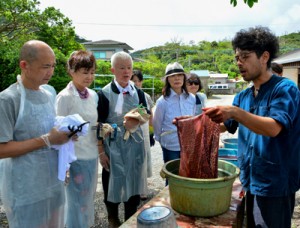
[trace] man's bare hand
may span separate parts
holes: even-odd
[[[51,145],[60,145],[66,143],[69,139],[68,134],[67,132],[63,132],[59,131],[55,128],[52,128],[48,134],[48,138]]]
[[[101,166],[107,171],[109,171],[110,165],[109,166],[110,162],[109,157],[107,156],[105,152],[101,152],[100,154],[99,152],[99,157]]]
[[[188,115],[184,115],[186,116],[175,117],[177,118],[173,119],[172,123],[175,125],[177,125],[177,121],[179,120],[186,119],[191,117],[193,116]]]
[[[137,127],[139,124],[139,120],[132,118],[126,118],[123,122],[124,128],[127,130],[133,129]]]
[[[221,123],[231,118],[232,117],[232,113],[234,108],[234,106],[218,106],[214,107],[210,107],[204,108],[202,109],[205,115],[206,115],[213,121],[217,123]]]

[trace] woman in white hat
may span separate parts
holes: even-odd
[[[187,91],[186,84],[186,76],[183,67],[179,63],[175,62],[167,65],[164,78],[163,79],[165,83],[162,93],[162,96],[157,100],[156,104],[156,108],[153,119],[154,137],[160,144],[162,148],[163,154],[163,158],[165,163],[171,160],[180,158],[180,146],[178,137],[177,132],[177,127],[171,121],[176,117],[187,115],[194,115],[196,108],[196,101],[195,96]]]

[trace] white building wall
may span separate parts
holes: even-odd
[[[283,76],[290,79],[294,82],[295,82],[296,86],[298,83],[298,79],[299,69],[297,68],[284,68],[283,71]]]

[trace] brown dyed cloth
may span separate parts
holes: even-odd
[[[179,175],[182,176],[192,178],[218,178],[218,149],[219,145],[220,125],[210,120],[205,114],[201,114],[196,116],[181,120],[177,120],[178,135],[181,149],[181,157],[180,162]]]
[[[129,137],[131,133],[133,133],[137,130],[140,125],[146,123],[148,120],[149,122],[150,114],[147,113],[146,108],[140,106],[138,107],[133,109],[127,113],[126,113],[124,117],[124,121],[125,121],[131,118],[139,121],[138,124],[131,129],[126,129],[126,131],[124,135],[124,140],[128,140]],[[141,138],[143,138],[142,135]]]

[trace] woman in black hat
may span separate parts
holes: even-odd
[[[153,122],[154,134],[155,140],[159,142],[162,148],[163,154],[163,158],[165,163],[171,160],[180,158],[180,146],[178,137],[177,132],[177,128],[172,122],[173,119],[179,116],[187,115],[191,116],[195,114],[195,109],[196,103],[195,96],[191,94],[187,91],[186,84],[186,75],[183,68],[179,63],[175,62],[167,65],[165,75],[163,79],[165,83],[163,89],[162,96],[157,100],[156,104],[156,108],[154,113]]]

